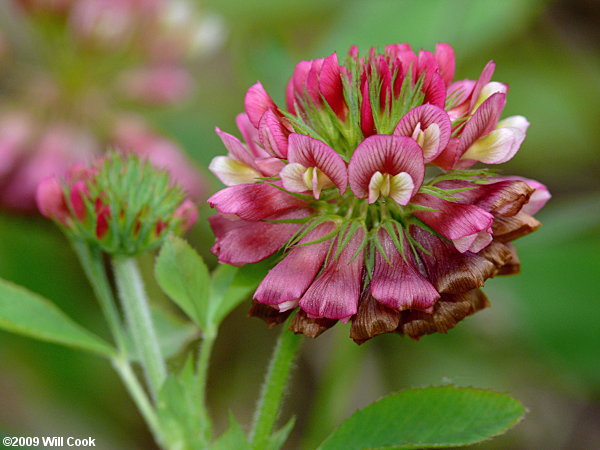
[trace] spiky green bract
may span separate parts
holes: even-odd
[[[66,228],[68,234],[98,246],[107,254],[133,256],[157,247],[161,244],[165,237],[171,233],[180,234],[195,220],[195,212],[185,213],[178,209],[184,203],[185,195],[180,187],[172,183],[168,173],[133,155],[124,155],[117,152],[111,152],[105,157],[100,159],[90,168],[71,173],[71,178],[64,186],[64,194],[71,217]],[[78,182],[80,186],[75,190]]]

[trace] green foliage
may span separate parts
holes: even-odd
[[[267,445],[267,450],[278,450],[282,448],[289,435],[293,429],[296,421],[295,417],[292,417],[285,425],[278,430],[273,433],[272,434]]]
[[[99,338],[73,321],[52,303],[46,299],[21,287],[0,279],[0,328],[37,339],[61,344],[94,352],[106,356],[111,356],[114,352],[109,345]]]
[[[249,296],[266,273],[268,264],[264,262],[239,268],[227,265],[218,265],[211,277],[202,259],[188,243],[178,237],[170,237],[164,244],[157,259],[155,270],[156,278],[161,288],[206,334],[214,334],[218,326],[228,313]]]
[[[239,268],[227,265],[220,265],[214,272],[211,279],[210,292],[211,303],[209,313],[212,323],[216,325],[220,324],[224,317],[249,296],[264,277],[268,269],[269,262],[264,262],[249,265]]]
[[[171,374],[165,381],[158,397],[157,413],[161,426],[161,430],[169,448],[185,450],[205,448],[200,443],[199,429],[200,417],[196,397],[189,389],[193,384],[193,371],[190,359],[179,375]]]
[[[336,49],[343,54],[351,44],[355,44],[364,49],[372,45],[381,46],[397,42],[409,42],[416,48],[422,47],[432,51],[436,42],[451,42],[460,54],[474,53],[514,34],[534,17],[539,10],[540,0],[510,0],[499,2],[492,0],[459,0],[452,2],[441,0],[418,1],[402,0],[393,1],[385,0],[374,0],[369,2],[353,2],[341,10],[341,15],[327,38],[320,44],[324,52]],[[507,28],[506,23],[512,24]]]
[[[508,395],[472,388],[460,388],[452,386],[442,386],[417,389],[409,389],[383,398],[356,412],[336,429],[320,446],[320,450],[378,448],[394,448],[399,449],[445,447],[454,447],[477,443],[503,433],[520,421],[526,409],[516,400]]]
[[[209,272],[201,257],[182,239],[175,237],[170,237],[164,242],[156,262],[155,271],[156,279],[163,291],[202,329],[207,330],[207,315],[209,295]]]
[[[211,450],[228,450],[232,449],[241,450],[248,450],[251,448],[248,442],[246,435],[234,416],[230,412],[229,417],[229,427],[211,446]]]

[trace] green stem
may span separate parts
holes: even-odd
[[[201,434],[205,442],[210,442],[212,438],[212,425],[206,404],[206,395],[208,375],[208,370],[213,347],[216,337],[216,332],[207,330],[200,344],[196,372],[197,401],[199,406]]]
[[[100,250],[96,248],[92,248],[86,243],[82,241],[72,239],[71,243],[78,257],[88,279],[98,300],[109,327],[120,353],[125,353],[126,349],[125,344],[125,335],[123,325],[105,269]]]
[[[122,256],[114,256],[113,261],[114,271],[119,294],[123,306],[128,327],[133,339],[137,354],[141,361],[149,388],[155,400],[167,374],[165,363],[162,356],[158,340],[151,317],[144,285],[134,258]]]
[[[269,367],[257,406],[250,438],[251,448],[257,450],[261,450],[266,448],[276,420],[280,407],[288,377],[301,342],[301,336],[296,335],[289,330],[286,323],[278,339]]]
[[[323,371],[320,375],[320,383],[318,387],[302,442],[301,448],[308,449],[317,448],[319,444],[343,417],[343,413],[347,408],[349,399],[348,392],[353,392],[353,388],[359,374],[357,369],[361,367],[360,361],[364,354],[352,341],[347,338],[347,330],[338,326],[334,331],[336,335],[333,344],[332,357],[328,359]],[[344,377],[340,377],[340,373],[344,373]]]
[[[134,373],[128,361],[123,358],[113,358],[112,364],[128,391],[148,426],[156,442],[161,446],[162,440],[159,422],[152,405],[145,392]]]

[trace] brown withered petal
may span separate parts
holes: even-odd
[[[353,319],[350,331],[350,336],[356,343],[360,344],[373,337],[380,334],[393,332],[398,327],[401,313],[380,303],[370,295],[368,287],[361,297],[357,313]]]
[[[407,335],[413,339],[418,340],[424,335],[431,334],[436,332],[445,333],[466,317],[490,305],[489,301],[483,292],[479,289],[475,289],[461,294],[446,294],[441,297],[435,305],[434,312],[430,314],[418,311],[403,311],[401,314],[401,323],[397,330],[398,333]]]
[[[512,259],[512,252],[508,245],[495,240],[477,254],[484,258],[493,263],[498,270],[502,267]]]
[[[510,257],[503,266],[499,268],[498,275],[507,275],[518,274],[520,271],[520,262],[515,246],[507,242],[505,245],[510,252]]]
[[[492,228],[494,238],[502,242],[508,242],[529,234],[536,230],[541,224],[541,223],[531,216],[525,213],[521,212],[512,217],[496,216]]]
[[[303,310],[299,309],[293,318],[290,325],[290,330],[297,334],[303,334],[308,337],[315,338],[337,323],[337,319],[331,319],[323,318],[317,319],[309,318]]]
[[[430,254],[419,251],[420,258],[424,265],[429,279],[440,293],[451,293],[458,294],[484,285],[485,280],[493,276],[497,272],[494,263],[483,257],[470,252],[460,253],[451,244],[420,228],[413,227],[410,232],[423,246]]]
[[[279,312],[279,310],[268,305],[258,303],[254,300],[252,300],[252,305],[247,315],[251,317],[256,317],[261,319],[266,322],[266,323],[270,329],[280,324],[285,321],[292,311]]]
[[[530,197],[535,190],[524,182],[515,180],[502,190],[501,194],[496,197],[492,205],[490,205],[490,212],[509,217],[516,215],[529,200]]]

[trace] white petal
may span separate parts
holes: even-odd
[[[525,133],[528,128],[530,124],[524,116],[512,116],[502,120],[497,123],[496,128],[505,128],[509,127],[518,129],[522,132]]]
[[[369,193],[368,200],[369,204],[373,203],[380,197],[383,184],[385,182],[384,177],[382,173],[377,170],[372,176],[370,180],[369,187]]]
[[[304,192],[308,190],[307,184],[305,183],[304,176],[307,170],[307,168],[302,165],[298,163],[292,163],[285,166],[280,173],[281,178],[284,186],[288,191],[293,192]]]
[[[411,176],[407,172],[402,172],[390,178],[390,189],[389,196],[399,204],[402,205],[406,205],[410,201],[414,187],[414,183]]]
[[[438,125],[434,123],[425,129],[424,133],[424,137],[422,147],[425,159],[428,160],[435,155],[438,149],[440,137],[440,129]]]
[[[299,301],[299,299],[294,299],[296,300],[289,300],[275,305],[279,310],[280,312],[284,312],[294,308],[298,305]]]
[[[237,160],[226,156],[216,156],[210,163],[209,168],[225,185],[230,186],[241,184],[253,183],[257,178],[262,177],[260,173],[243,162]]]
[[[473,108],[472,113],[487,99],[492,95],[496,93],[506,93],[508,89],[506,85],[502,83],[496,82],[489,82],[483,87],[475,104]]]
[[[461,159],[466,160],[474,160],[489,164],[497,164],[505,162],[512,158],[518,149],[518,145],[515,150],[517,140],[525,137],[514,128],[501,128],[495,130],[474,142],[462,156]]]

